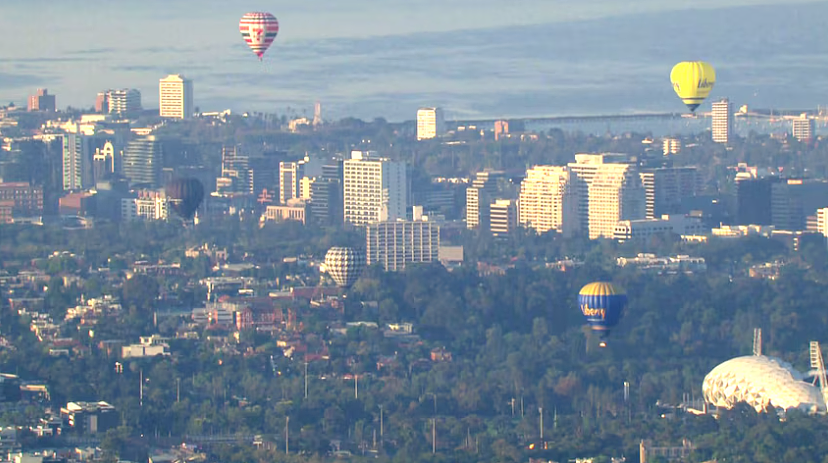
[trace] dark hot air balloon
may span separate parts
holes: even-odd
[[[616,325],[623,316],[628,297],[610,282],[593,282],[584,286],[578,294],[578,304],[581,311],[592,330],[599,333],[601,347],[606,347],[606,339],[609,335],[610,329]]]
[[[181,217],[186,220],[192,219],[193,216],[204,198],[204,189],[200,181],[194,178],[176,178],[167,185],[165,189],[170,207]]]
[[[348,247],[333,247],[326,253],[325,260],[325,266],[329,274],[337,285],[344,288],[348,288],[356,282],[367,263],[364,254],[359,250]]]

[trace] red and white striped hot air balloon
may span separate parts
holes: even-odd
[[[277,18],[270,13],[266,12],[251,12],[245,14],[241,19],[239,23],[239,27],[242,37],[251,49],[261,60],[265,52],[269,47],[277,36],[279,29],[279,24]]]

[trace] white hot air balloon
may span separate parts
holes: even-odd
[[[330,276],[338,286],[345,288],[349,288],[357,281],[366,264],[366,260],[362,251],[348,247],[332,247],[327,253],[325,257],[325,266]]]

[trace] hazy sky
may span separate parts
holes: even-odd
[[[426,58],[444,45],[428,41],[429,35],[461,30],[493,30],[484,40],[496,45],[499,29],[520,25],[565,23],[693,9],[715,9],[762,5],[801,5],[826,1],[792,0],[357,0],[310,0],[289,2],[221,0],[0,0],[0,23],[4,34],[0,42],[0,100],[21,102],[35,87],[46,86],[59,96],[58,105],[92,105],[95,93],[110,87],[134,87],[143,90],[145,107],[157,106],[157,79],[169,72],[184,72],[196,79],[197,97],[216,98],[221,86],[239,80],[233,73],[271,73],[260,77],[255,83],[272,82],[274,99],[282,101],[289,96],[281,85],[306,72],[326,72],[361,63],[364,56],[374,55],[375,61],[363,61],[367,65],[404,65],[395,61],[395,52],[406,43],[396,41],[393,49],[387,40],[366,40],[372,37],[404,37],[422,48],[416,52]],[[279,18],[281,29],[276,42],[263,63],[257,63],[240,39],[236,22],[244,12],[259,10],[271,11]],[[303,101],[312,94],[345,102],[349,89],[361,84],[349,77],[338,82],[320,82],[296,99]],[[397,73],[370,84],[383,92],[382,98],[392,99],[395,91],[405,89],[407,75]],[[682,25],[680,33],[706,34],[704,23]],[[467,54],[482,53],[481,44],[466,44]],[[343,52],[332,39],[359,45]],[[354,97],[375,97],[362,88]],[[312,59],[322,60],[330,66],[322,70]],[[519,65],[530,71],[533,63],[527,59]],[[451,58],[436,65],[453,64]],[[572,36],[571,40],[581,42],[584,38]],[[376,79],[367,70],[366,79]],[[662,16],[675,21],[677,16]],[[407,90],[418,91],[415,84]]]

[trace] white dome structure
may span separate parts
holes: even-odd
[[[773,408],[779,410],[799,409],[808,413],[825,413],[826,407],[821,391],[817,386],[805,381],[803,375],[786,362],[777,358],[760,355],[753,355],[731,359],[717,366],[705,377],[702,388],[704,398],[707,403],[714,406],[729,409],[743,402],[760,412]]]

